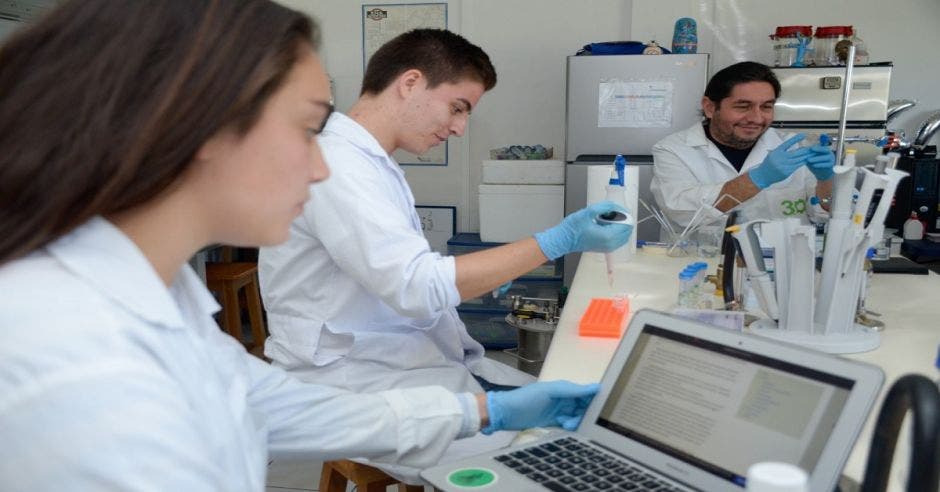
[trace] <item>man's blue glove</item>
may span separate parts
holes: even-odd
[[[596,384],[580,385],[567,381],[536,382],[509,392],[487,392],[487,409],[489,416],[489,425],[480,431],[487,435],[500,430],[521,430],[534,427],[561,426],[567,430],[576,430],[583,415],[600,386]]]
[[[633,230],[633,226],[624,224],[599,224],[594,220],[597,215],[613,211],[628,212],[621,206],[609,201],[604,201],[589,206],[567,216],[560,224],[541,232],[535,234],[535,238],[546,257],[553,260],[572,252],[588,251],[609,252],[625,244],[629,239]]]
[[[831,179],[834,174],[835,156],[828,146],[817,145],[809,148],[812,152],[808,157],[806,165],[818,181],[823,181]]]
[[[787,149],[806,138],[804,134],[800,133],[792,137],[770,152],[761,164],[750,170],[748,174],[753,183],[759,188],[763,189],[787,178],[799,168],[805,164],[807,158],[814,152],[809,148],[801,147],[791,151]]]

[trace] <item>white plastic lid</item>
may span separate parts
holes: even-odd
[[[753,465],[747,470],[746,490],[750,492],[806,492],[808,488],[808,475],[800,468],[792,464],[777,462],[761,462]]]

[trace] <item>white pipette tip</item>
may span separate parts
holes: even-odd
[[[614,263],[613,257],[611,253],[605,253],[604,255],[606,264],[606,268],[609,287],[613,287],[613,280],[614,276],[613,272],[614,268],[613,261]]]

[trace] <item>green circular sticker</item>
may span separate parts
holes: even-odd
[[[469,488],[482,487],[487,486],[495,482],[497,476],[491,471],[486,469],[476,468],[467,468],[454,471],[448,477],[448,481],[455,486]]]

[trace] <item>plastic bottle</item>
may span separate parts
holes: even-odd
[[[695,19],[684,17],[677,20],[674,27],[674,33],[672,43],[672,54],[693,54],[697,52],[697,28]]]
[[[714,284],[710,282],[702,283],[700,297],[696,306],[701,309],[713,309],[716,304],[716,293],[717,289]]]
[[[923,223],[919,219],[916,212],[911,212],[910,218],[905,221],[902,228],[904,240],[919,240],[923,239],[924,231]]]
[[[844,65],[845,61],[839,57],[839,43],[849,38],[852,34],[852,26],[822,26],[817,27],[813,41],[815,57],[815,62],[817,66],[823,66]]]
[[[696,276],[696,283],[699,285],[703,284],[705,280],[707,267],[707,263],[703,262],[695,262],[690,264],[690,267],[694,269]]]
[[[693,276],[690,272],[683,270],[678,274],[679,290],[677,301],[677,305],[680,307],[689,307],[690,303],[690,293],[693,280]]]
[[[634,204],[638,193],[630,193],[631,189],[635,190],[638,185],[634,182],[632,188],[628,185],[627,178],[626,159],[621,155],[617,155],[614,162],[614,167],[611,171],[611,174],[606,191],[606,199],[622,206],[632,215],[635,213],[635,205],[631,207],[631,201],[628,195],[632,195]],[[626,262],[631,260],[636,254],[636,229],[631,236],[631,237],[625,245],[609,253],[614,262]]]
[[[869,54],[865,43],[858,35],[858,30],[855,29],[851,38],[852,43],[856,49],[854,59],[855,65],[865,65],[869,64]]]
[[[694,264],[690,264],[681,272],[688,280],[688,286],[686,294],[684,307],[697,308],[701,297],[702,289],[702,281],[699,276],[699,268]]]
[[[812,26],[777,26],[774,34],[770,36],[773,44],[774,58],[774,65],[780,67],[802,67],[808,64],[813,59],[811,49],[808,45],[812,39]]]

